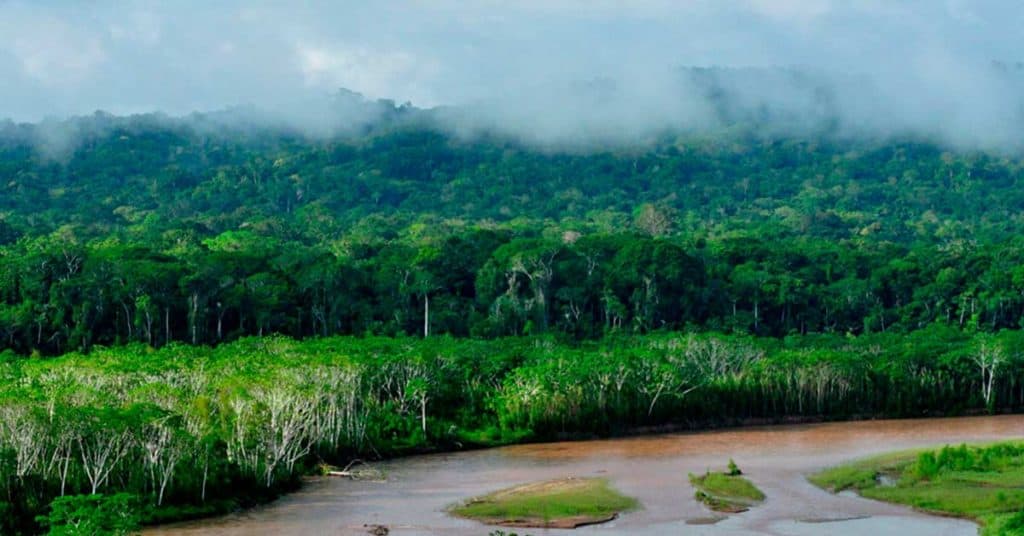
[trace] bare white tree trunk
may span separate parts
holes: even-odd
[[[47,431],[27,407],[13,405],[0,408],[0,443],[12,449],[15,454],[15,475],[20,478],[34,472],[42,463],[45,457],[47,449]]]
[[[427,402],[428,398],[425,389],[419,396],[420,401],[421,427],[424,434],[426,434],[427,428],[426,412]]]
[[[429,294],[424,293],[424,321],[423,328],[424,338],[429,337]]]
[[[986,407],[990,407],[993,402],[992,397],[995,379],[1000,368],[1006,359],[1005,352],[1002,347],[989,340],[983,340],[973,358],[974,363],[979,367],[981,383],[982,394]]]
[[[103,486],[116,466],[127,453],[132,442],[131,432],[127,430],[119,430],[101,429],[94,432],[87,437],[81,437],[77,438],[83,469],[90,484],[92,494],[98,493],[99,488]]]
[[[146,427],[143,443],[145,454],[145,462],[149,469],[154,488],[158,490],[157,506],[162,505],[163,498],[167,487],[173,477],[176,466],[184,453],[184,448],[176,438],[172,429],[163,422],[155,422]]]

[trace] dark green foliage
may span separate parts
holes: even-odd
[[[49,527],[49,536],[125,536],[137,533],[141,529],[138,498],[125,492],[112,495],[76,495],[57,498],[51,504],[51,511],[44,521],[45,525]]]
[[[919,455],[918,460],[915,466],[914,476],[920,479],[925,480],[933,478],[938,475],[939,469],[934,453],[930,452],[924,452]]]
[[[1003,527],[1008,530],[1012,530],[1024,532],[1024,510],[1016,513],[1011,516],[1004,522]]]
[[[341,334],[496,336],[549,333],[574,339],[691,328],[775,336],[812,333],[909,332],[936,322],[962,329],[1018,329],[1024,316],[1024,242],[1020,237],[1024,176],[1019,159],[976,153],[955,153],[912,142],[873,143],[765,139],[736,131],[715,138],[682,137],[631,150],[552,153],[493,139],[467,141],[415,126],[375,128],[364,137],[312,141],[273,131],[237,132],[200,122],[144,116],[122,119],[101,115],[72,121],[67,128],[84,133],[75,150],[56,160],[32,148],[34,126],[20,126],[0,135],[0,348],[47,354],[140,341],[155,347],[175,341],[210,344],[277,331],[297,338]]]
[[[413,126],[371,128],[365,137],[312,141],[281,132],[224,130],[201,121],[144,116],[120,119],[100,114],[67,125],[84,134],[75,149],[58,155],[37,151],[35,126],[9,125],[0,135],[0,483],[0,533],[30,533],[54,496],[128,490],[139,498],[144,522],[222,512],[266,500],[291,487],[316,462],[574,436],[606,435],[652,425],[702,426],[787,417],[915,416],[1020,408],[1024,313],[1024,171],[1019,158],[947,151],[914,142],[870,143],[766,139],[741,130],[715,138],[679,137],[629,151],[545,152],[492,138],[469,141]],[[336,416],[331,427],[303,428],[293,450],[268,454],[276,435],[266,423],[312,411]],[[83,468],[83,452],[98,444],[116,447],[114,463],[96,476]],[[924,479],[965,461],[953,451],[919,464]],[[160,445],[165,458],[148,458],[143,445]]]

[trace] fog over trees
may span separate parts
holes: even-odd
[[[633,2],[559,0],[503,6],[487,2],[316,3],[286,7],[228,1],[212,6],[0,3],[0,181],[0,534],[130,534],[141,525],[213,515],[266,502],[300,485],[302,475],[398,455],[652,430],[811,420],[1017,412],[1024,406],[1024,160],[1024,77],[1017,38],[1023,15],[1010,2]]]

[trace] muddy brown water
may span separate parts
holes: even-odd
[[[859,457],[912,447],[1024,437],[1024,415],[944,419],[867,421],[749,428],[605,440],[524,445],[478,451],[420,456],[377,464],[387,475],[386,482],[367,482],[328,477],[311,479],[301,490],[264,507],[224,517],[152,528],[144,533],[150,536],[366,535],[366,525],[385,525],[393,535],[486,535],[494,528],[446,515],[445,508],[464,499],[521,483],[572,476],[604,476],[623,492],[639,499],[643,508],[605,524],[572,530],[573,535],[677,534],[714,536],[760,534],[787,536],[820,535],[968,536],[976,534],[977,527],[968,521],[931,516],[848,494],[832,495],[810,485],[805,477],[813,471]],[[713,523],[715,516],[694,500],[687,473],[723,468],[731,456],[750,479],[767,494],[764,505]],[[521,534],[571,534],[566,530],[516,530]]]

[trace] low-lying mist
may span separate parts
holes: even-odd
[[[638,1],[630,2],[566,0],[464,3],[436,0],[380,3],[316,2],[298,7],[230,1],[209,5],[131,3],[115,6],[40,5],[14,1],[0,6],[0,116],[36,126],[0,125],[2,132],[30,138],[48,155],[65,154],[91,132],[113,120],[95,110],[121,115],[146,114],[146,121],[237,133],[269,129],[285,130],[317,139],[365,134],[379,127],[411,122],[441,129],[464,139],[495,135],[536,147],[558,150],[643,145],[676,133],[704,133],[743,124],[761,135],[860,139],[917,138],[958,149],[1019,153],[1024,139],[1024,70],[1020,63],[1019,27],[1024,27],[1024,9],[1012,1],[910,0],[906,2],[844,2],[837,0]],[[64,121],[78,115],[89,120]]]

